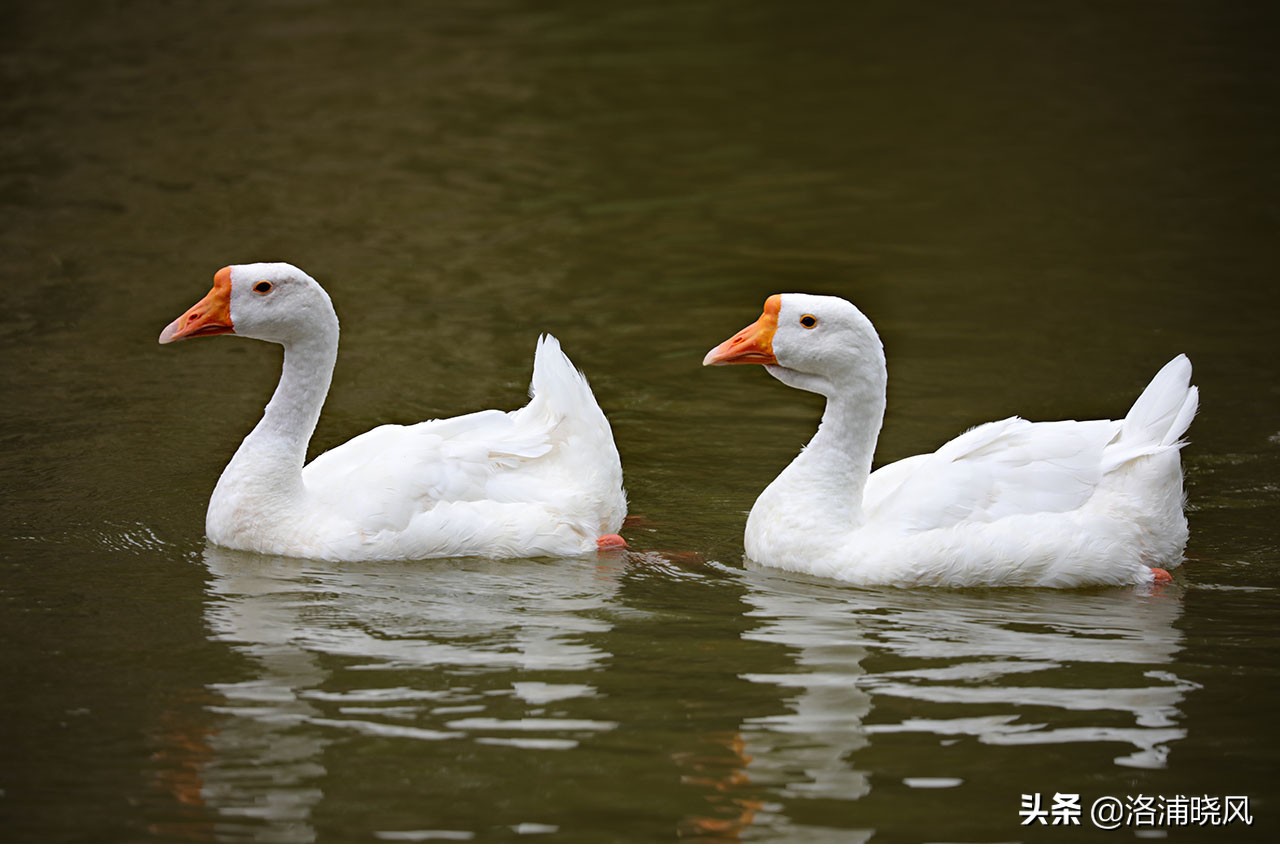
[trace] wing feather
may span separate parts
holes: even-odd
[[[949,527],[967,521],[990,521],[1022,513],[1065,512],[1081,507],[1094,492],[1103,475],[1102,456],[1105,447],[1119,434],[1119,421],[1069,421],[1034,423],[1016,417],[975,427],[945,444],[936,452],[903,460],[876,471],[869,481],[863,508],[874,521],[912,532]]]
[[[340,504],[343,516],[361,519],[366,530],[403,530],[413,517],[441,503],[511,498],[500,475],[547,454],[553,447],[551,432],[555,422],[522,420],[509,413],[489,410],[447,419],[427,421],[411,425],[382,425],[320,455],[303,469],[303,481],[311,493]]]

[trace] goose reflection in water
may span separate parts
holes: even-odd
[[[203,556],[209,571],[206,618],[211,637],[233,647],[249,670],[237,681],[209,685],[207,701],[217,712],[217,726],[197,732],[200,750],[167,762],[183,768],[182,778],[166,777],[178,799],[197,800],[215,816],[208,839],[304,842],[317,840],[314,813],[345,763],[356,776],[370,765],[343,757],[351,741],[418,743],[469,738],[475,743],[532,750],[563,750],[615,725],[608,720],[574,719],[545,713],[559,701],[592,696],[594,688],[571,675],[546,684],[537,673],[573,673],[600,667],[608,655],[590,642],[593,635],[610,630],[610,623],[591,614],[615,594],[624,562],[618,554],[602,553],[589,558],[548,561],[445,560],[424,564],[337,565],[236,552],[209,546]],[[439,824],[448,817],[434,813],[428,806],[413,815],[417,825],[385,827],[379,836],[389,840],[468,839],[472,831]],[[193,741],[193,737],[162,737],[171,750]],[[438,784],[463,784],[449,779],[446,767]]]
[[[933,735],[939,748],[974,740],[984,746],[1017,747],[1086,743],[1119,745],[1111,761],[1123,767],[1164,768],[1171,746],[1187,734],[1178,724],[1178,704],[1197,686],[1170,673],[1183,639],[1175,623],[1183,608],[1175,587],[1154,590],[1112,589],[1072,592],[1049,590],[939,590],[859,589],[751,565],[746,571],[727,568],[748,589],[742,599],[760,626],[744,634],[745,639],[786,648],[792,665],[778,671],[745,673],[747,680],[777,685],[790,692],[785,713],[746,719],[742,732],[753,785],[777,791],[781,807],[763,810],[754,820],[760,836],[853,841],[849,829],[824,833],[820,828],[792,826],[782,803],[792,799],[858,800],[893,776],[861,766],[856,754],[873,744],[882,747],[899,735]],[[899,764],[894,782],[917,790],[964,785],[965,778],[943,778]],[[879,705],[887,706],[872,724],[868,719]],[[1131,722],[1116,724],[1117,711]]]
[[[165,714],[160,782],[193,812],[185,837],[215,840],[301,841],[371,837],[386,840],[498,840],[528,833],[581,837],[852,841],[875,836],[874,810],[843,807],[889,791],[905,792],[926,813],[938,787],[990,784],[991,765],[1040,756],[1044,745],[1088,744],[1106,754],[1091,769],[1102,777],[1110,766],[1160,768],[1181,737],[1179,705],[1195,685],[1170,675],[1182,644],[1179,590],[866,590],[755,566],[742,568],[631,551],[569,560],[447,560],[424,564],[331,565],[207,548],[206,618],[209,635],[236,652],[231,675],[188,702],[197,711]],[[341,808],[372,797],[383,804],[375,827]],[[637,791],[629,811],[614,810],[620,789]]]

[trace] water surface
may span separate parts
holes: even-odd
[[[183,8],[136,0],[113,5],[9,3],[0,26],[0,334],[4,488],[0,516],[0,837],[7,841],[245,840],[862,841],[1275,840],[1280,480],[1280,314],[1273,264],[1280,182],[1273,10],[1215,3],[791,3],[277,2]],[[890,402],[878,462],[929,450],[972,424],[1016,414],[1035,419],[1118,417],[1163,362],[1187,351],[1203,398],[1185,455],[1192,542],[1174,584],[1161,590],[863,590],[744,563],[740,535],[751,501],[812,433],[819,403],[751,369],[701,370],[701,354],[755,317],[765,296],[788,289],[836,293],[856,301],[881,328],[890,361]],[[263,406],[280,367],[275,348],[228,338],[160,349],[154,339],[226,263],[277,259],[302,265],[329,289],[343,322],[342,351],[314,451],[381,424],[522,404],[537,333],[550,330],[589,377],[614,426],[631,498],[630,552],[579,559],[333,565],[225,552],[203,542],[203,510],[218,473]],[[1253,826],[1021,826],[1021,796],[1248,796]]]

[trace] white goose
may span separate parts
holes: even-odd
[[[868,585],[1049,586],[1127,585],[1170,579],[1166,570],[1180,563],[1188,534],[1179,450],[1197,408],[1198,390],[1190,384],[1191,362],[1182,354],[1157,373],[1123,420],[1028,422],[1016,417],[975,427],[930,454],[914,456],[871,471],[872,458],[885,411],[887,374],[882,342],[869,320],[848,301],[830,296],[787,294],[769,297],[760,319],[706,354],[703,365],[761,364],[783,384],[823,395],[828,403],[814,439],[756,500],[746,524],[745,552],[756,563]]]
[[[534,360],[530,403],[511,413],[493,410],[412,425],[382,425],[303,464],[333,374],[340,328],[329,297],[316,281],[292,264],[262,263],[225,267],[216,274],[211,292],[162,331],[160,343],[230,333],[284,345],[282,379],[257,426],[249,433],[222,474],[211,497],[206,518],[206,536],[217,545],[254,552],[328,560],[400,560],[477,555],[500,557],[578,554],[626,544],[616,534],[627,510],[620,462],[609,424],[585,381],[550,335],[540,338]]]

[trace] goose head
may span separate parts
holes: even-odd
[[[231,334],[287,345],[321,334],[336,333],[337,320],[329,297],[316,281],[299,268],[286,263],[255,263],[224,267],[215,274],[213,287],[205,297],[164,328],[159,338],[161,344],[197,337]]]
[[[854,384],[871,383],[883,387],[885,370],[883,347],[880,338],[868,318],[848,301],[834,296],[792,293],[769,296],[759,319],[707,353],[702,365],[762,364],[778,380],[789,386],[829,396],[838,389]]]

